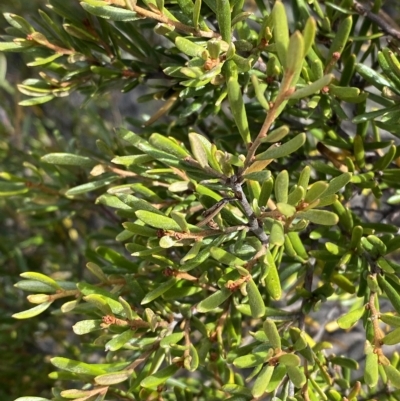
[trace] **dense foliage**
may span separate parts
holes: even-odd
[[[1,304],[2,354],[8,365],[0,368],[1,397],[24,401],[99,400],[306,400],[400,400],[400,356],[395,350],[400,341],[400,267],[397,205],[400,201],[400,110],[400,31],[378,0],[368,4],[352,0],[275,2],[234,0],[142,0],[85,0],[81,2],[50,0],[29,10],[8,8],[3,16],[7,22],[0,48],[0,72],[1,220],[5,229],[1,236],[2,282],[6,295]],[[15,90],[6,77],[7,65],[19,65],[20,75],[28,75]],[[30,308],[18,291],[27,291]],[[116,90],[124,94],[118,104]]]

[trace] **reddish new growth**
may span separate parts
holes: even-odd
[[[168,268],[163,271],[163,274],[165,277],[169,277],[174,276],[174,271],[172,269]]]
[[[208,58],[205,62],[203,68],[204,66],[204,70],[208,71],[212,69],[217,66],[220,62],[220,60],[218,59],[214,59]]]
[[[266,79],[266,83],[270,84],[274,82],[275,79],[274,76],[267,76]]]

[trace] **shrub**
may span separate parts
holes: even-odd
[[[400,247],[396,209],[400,199],[399,97],[400,93],[399,31],[376,0],[371,9],[355,0],[325,2],[294,0],[287,8],[281,3],[218,0],[165,2],[120,0],[69,2],[49,0],[48,8],[24,17],[9,13],[4,14],[9,25],[0,45],[0,51],[22,53],[27,66],[37,72],[17,86],[26,97],[18,105],[34,107],[37,135],[33,138],[25,133],[26,145],[7,143],[7,133],[2,137],[3,163],[0,186],[4,222],[16,230],[2,247],[3,259],[14,261],[12,272],[23,276],[15,287],[32,293],[26,298],[35,306],[12,314],[18,320],[40,316],[42,326],[19,323],[30,342],[38,326],[42,329],[36,343],[43,343],[44,331],[54,345],[43,347],[56,371],[49,375],[55,382],[52,395],[35,385],[28,388],[38,392],[19,401],[128,399],[133,400],[335,400],[400,399],[399,354],[392,348],[400,342],[400,265],[395,261]],[[114,133],[107,108],[113,107],[115,89],[133,94],[134,103],[147,102],[146,111],[126,114]],[[10,329],[10,354],[15,356],[16,328],[8,317],[2,323]],[[5,59],[1,59],[0,78],[3,90],[13,94],[13,88],[5,79]],[[356,331],[362,332],[362,354],[353,351]],[[57,124],[69,124],[74,132],[57,132]],[[9,296],[16,299],[8,284],[13,277],[3,279]],[[41,382],[39,371],[24,380]],[[24,392],[22,379],[17,392]]]

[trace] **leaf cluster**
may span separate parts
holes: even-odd
[[[148,102],[149,116],[127,117],[115,133],[96,119],[88,139],[81,128],[76,139],[86,147],[57,136],[57,146],[36,149],[29,157],[13,153],[14,166],[1,173],[0,194],[9,205],[21,205],[16,214],[28,214],[27,224],[53,221],[68,231],[69,252],[80,248],[87,268],[83,274],[76,271],[82,257],[54,268],[20,269],[22,279],[14,286],[26,292],[32,307],[12,314],[18,320],[50,315],[68,323],[75,335],[83,336],[77,347],[86,349],[85,358],[71,351],[50,360],[57,370],[49,374],[56,382],[51,400],[103,400],[117,398],[136,400],[329,400],[400,399],[399,355],[390,347],[400,343],[400,266],[396,258],[400,244],[397,225],[391,220],[400,197],[398,106],[400,91],[400,50],[395,35],[382,21],[381,1],[375,1],[372,9],[362,13],[356,0],[324,2],[295,0],[291,3],[294,19],[290,22],[283,2],[206,0],[167,2],[162,1],[86,0],[66,5],[62,0],[49,0],[48,11],[39,10],[38,18],[5,13],[9,25],[0,45],[0,51],[23,53],[28,67],[39,73],[17,85],[20,92],[29,97],[18,103],[41,111],[42,103],[63,101],[77,91],[85,96],[85,104],[116,89],[126,92],[146,91],[137,101]],[[350,335],[355,324],[363,328],[365,342],[361,369],[358,358],[335,346],[330,333]],[[89,223],[89,215],[99,216],[103,229],[98,232]],[[10,90],[3,62],[0,77],[3,90]],[[61,236],[55,234],[56,250],[66,246]],[[381,38],[389,33],[389,45]],[[69,266],[73,274],[62,276]],[[74,325],[65,316],[74,316]]]

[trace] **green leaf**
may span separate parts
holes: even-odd
[[[117,7],[109,6],[93,6],[84,2],[80,2],[83,9],[91,14],[101,18],[110,19],[114,21],[134,21],[140,18],[135,12],[121,8]]]
[[[86,334],[90,332],[102,329],[101,324],[102,324],[102,320],[98,319],[94,320],[85,320],[78,322],[74,325],[73,324],[72,328],[75,334],[80,335]]]
[[[149,137],[149,143],[155,147],[179,158],[183,159],[186,157],[190,156],[189,152],[188,152],[179,144],[173,140],[164,136],[160,134],[154,133]]]
[[[52,100],[56,96],[52,95],[45,95],[47,96],[42,96],[36,97],[29,99],[21,101],[18,104],[21,106],[31,106],[41,104],[43,104]],[[1,45],[0,47],[0,52],[1,50]]]
[[[95,377],[94,381],[95,380],[96,384],[107,386],[120,383],[127,380],[132,374],[132,370],[126,370],[128,371],[123,371],[108,373]]]
[[[195,158],[203,168],[204,167],[209,165],[208,161],[211,153],[211,143],[203,136],[196,133],[189,133],[189,140],[191,147],[192,152]]]
[[[223,40],[229,44],[231,41],[231,29],[232,31],[231,22],[231,6],[229,0],[216,0],[216,15],[219,27],[219,31]]]
[[[400,327],[400,316],[395,316],[391,314],[387,313],[385,314],[380,314],[380,320],[381,320],[385,323],[391,326]]]
[[[256,398],[261,397],[265,392],[268,385],[270,381],[275,368],[273,365],[266,365],[262,370],[257,377],[252,389],[252,395]]]
[[[257,286],[252,278],[251,277],[246,286],[252,315],[253,318],[259,318],[264,316],[265,314],[265,305],[263,299]]]
[[[34,280],[22,280],[13,285],[15,286],[14,287],[18,288],[24,291],[28,291],[38,293],[54,293],[55,288],[51,286],[41,282]]]
[[[383,365],[384,370],[387,376],[388,380],[390,380],[391,385],[395,386],[394,387],[399,389],[400,387],[400,373],[394,366],[390,365]]]
[[[324,197],[331,196],[329,195],[335,194],[341,189],[343,188],[351,181],[352,175],[351,173],[344,173],[332,179],[329,183],[328,187],[324,193],[321,195]]]
[[[303,146],[306,140],[306,134],[303,133],[296,136],[287,142],[282,145],[278,147],[273,146],[266,151],[260,154],[256,155],[255,160],[273,160],[278,158],[285,157],[292,153],[293,153]]]
[[[400,343],[400,328],[398,328],[394,330],[386,335],[382,340],[383,344],[388,345],[394,345]]]
[[[228,60],[224,66],[226,72],[226,76],[228,93],[228,99],[232,114],[238,130],[243,140],[246,144],[250,143],[251,139],[247,116],[243,100],[242,89],[239,83],[238,79],[238,70],[236,65],[233,60]],[[227,1],[225,0],[218,0],[221,1]]]
[[[56,367],[63,370],[74,373],[95,376],[107,373],[102,364],[89,364],[75,360],[70,359],[61,357],[55,357],[50,359],[51,363]]]
[[[231,266],[242,266],[246,264],[246,262],[245,261],[230,253],[221,248],[215,247],[211,247],[210,252],[210,253],[213,258],[221,263]]]
[[[183,339],[184,335],[184,333],[183,332],[179,332],[177,333],[173,333],[163,338],[160,342],[160,347],[164,348],[168,348],[172,346],[170,345],[175,345]]]
[[[339,53],[341,55],[346,44],[347,44],[349,35],[352,27],[352,16],[347,16],[341,21],[339,25],[335,36],[329,50],[326,60],[325,67],[331,65],[331,68],[328,68],[329,72],[333,69],[334,63],[331,63],[335,53]]]
[[[287,372],[290,379],[294,385],[294,386],[298,388],[302,388],[306,382],[306,378],[304,373],[301,369],[301,368],[293,366],[286,366]]]
[[[374,387],[377,385],[379,377],[378,366],[378,355],[372,352],[366,355],[366,362],[364,372],[364,379],[366,384],[370,387]]]
[[[278,221],[279,220],[274,220],[272,223],[269,240],[270,245],[282,246],[283,245],[285,241],[284,228],[282,222]]]
[[[51,153],[46,155],[41,158],[42,161],[50,164],[63,165],[77,166],[82,167],[92,167],[96,162],[87,157],[66,153]]]
[[[286,125],[283,125],[278,128],[277,128],[270,132],[268,134],[265,138],[263,138],[262,142],[272,143],[277,142],[284,138],[290,131],[290,127]]]
[[[291,95],[290,95],[289,99],[300,99],[306,97],[308,97],[318,92],[329,85],[335,76],[332,74],[328,74],[326,75],[312,83],[301,88],[297,90]]]
[[[327,182],[322,181],[318,181],[314,183],[313,183],[307,191],[305,196],[304,201],[308,203],[311,203],[320,198],[321,195],[327,190],[328,186]]]
[[[281,349],[281,339],[279,333],[275,324],[273,320],[269,318],[267,318],[264,323],[263,325],[263,329],[268,338],[269,341],[272,347],[279,350]]]
[[[313,223],[322,225],[326,225],[330,226],[335,225],[339,222],[339,218],[338,217],[335,213],[329,211],[310,209],[312,210],[297,212],[296,217],[300,219],[304,219],[308,220]]]
[[[268,351],[260,351],[255,353],[255,352],[245,355],[237,357],[233,362],[233,365],[239,368],[249,368],[254,367],[258,365],[263,364],[268,357],[269,354]]]
[[[275,300],[279,300],[282,295],[282,290],[278,272],[274,259],[269,249],[267,249],[266,255],[264,258],[264,262],[267,266],[267,275],[265,280],[266,282],[266,288],[271,297]]]
[[[134,331],[130,328],[124,332],[117,335],[105,344],[105,350],[106,352],[111,351],[113,352],[118,350],[121,348],[132,339],[135,335]]]
[[[276,1],[273,8],[272,13],[272,17],[274,30],[273,33],[275,41],[277,51],[279,59],[283,67],[285,67],[289,44],[289,34],[288,21],[285,8],[281,1]]]
[[[380,287],[385,293],[386,294],[397,313],[400,313],[400,296],[396,290],[394,289],[392,285],[388,283],[384,276],[379,275],[378,273],[377,278]]]
[[[273,374],[265,391],[269,393],[274,391],[279,385],[286,374],[287,373],[286,368],[283,364],[276,365]]]
[[[291,217],[295,215],[296,211],[296,208],[290,204],[290,200],[288,197],[288,200],[289,204],[285,203],[279,203],[279,202],[276,204],[277,208],[277,210],[285,216],[287,217]],[[282,233],[283,231],[283,227],[281,222],[277,221],[274,221],[281,224],[282,228]]]
[[[51,400],[40,397],[26,396],[28,397],[20,397],[15,400],[16,401],[49,401]]]
[[[20,274],[21,277],[32,280],[38,281],[47,285],[50,286],[56,290],[62,289],[61,288],[61,286],[53,279],[41,273],[35,272],[25,272]]]
[[[53,301],[49,301],[40,304],[35,307],[32,308],[18,313],[13,314],[12,317],[16,319],[26,319],[37,316],[38,315],[45,311],[51,305]]]
[[[3,15],[4,17],[10,25],[19,30],[23,33],[27,35],[34,32],[35,31],[33,27],[23,18],[17,15],[9,13],[4,13]]]
[[[281,171],[280,171],[275,180],[275,184],[274,189],[276,200],[277,202],[286,203],[288,202],[288,195],[289,179],[289,175],[287,170],[283,170]]]
[[[159,297],[172,287],[177,283],[178,279],[174,277],[171,278],[165,282],[160,284],[153,290],[149,292],[148,292],[141,302],[141,305],[145,305],[145,304],[149,303]]]
[[[189,344],[189,354],[184,360],[184,366],[188,371],[193,372],[197,370],[199,363],[199,356],[196,349],[193,344]]]
[[[289,74],[293,76],[291,83],[291,85],[295,85],[296,83],[302,67],[304,58],[304,40],[302,35],[299,31],[295,31],[292,35],[289,40],[289,44],[288,49],[286,56],[286,64],[284,74]]]
[[[110,176],[112,177],[102,179],[84,184],[74,187],[66,191],[65,195],[68,196],[74,196],[97,190],[97,189],[102,188],[110,184],[116,180],[120,178],[116,176]]]
[[[180,232],[181,230],[180,226],[171,218],[158,214],[144,210],[139,210],[135,212],[135,213],[138,218],[145,223],[151,226],[159,229],[175,231]]]
[[[200,57],[205,50],[205,48],[197,44],[192,41],[182,37],[178,36],[175,40],[175,44],[178,49],[182,52],[189,56],[194,57]]]
[[[152,375],[147,377],[140,382],[140,384],[142,387],[151,389],[156,388],[164,383],[171,377],[180,369],[177,365],[169,365],[169,366],[163,369]]]
[[[345,357],[339,356],[336,356],[329,358],[329,360],[332,364],[338,365],[352,370],[357,370],[359,369],[359,365],[358,362],[353,359]]]
[[[297,355],[288,353],[289,354],[285,354],[280,357],[279,358],[279,363],[281,363],[286,366],[300,366],[301,362],[300,358]]]
[[[217,308],[232,295],[232,293],[229,289],[225,288],[222,289],[217,291],[202,301],[198,304],[196,309],[201,313],[206,313],[214,310]]]

